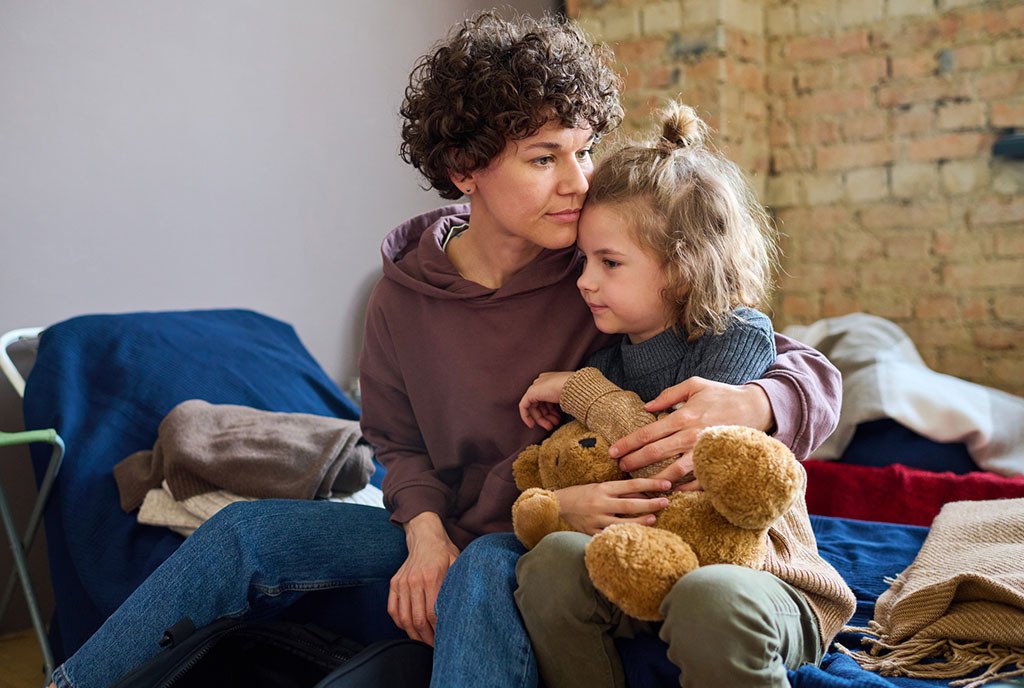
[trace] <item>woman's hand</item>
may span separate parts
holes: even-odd
[[[459,554],[458,548],[451,542],[438,515],[431,512],[423,512],[405,524],[408,552],[407,558],[390,582],[387,610],[397,626],[406,632],[411,639],[433,645],[436,623],[435,604],[440,587],[449,568]]]
[[[680,457],[655,477],[669,480],[681,490],[699,489],[696,482],[679,484],[693,468],[692,451],[699,433],[704,428],[716,425],[744,425],[767,432],[774,427],[774,417],[767,395],[761,387],[753,384],[733,385],[692,377],[663,391],[660,395],[646,404],[644,408],[653,414],[681,404],[677,410],[639,429],[615,442],[610,449],[611,456],[618,459],[622,470],[629,472],[674,456]]]
[[[561,415],[558,405],[561,399],[562,390],[567,380],[572,376],[573,372],[546,372],[540,374],[530,386],[519,402],[519,409],[522,420],[528,427],[532,428],[538,425],[549,431],[553,430],[561,421]]]
[[[576,530],[591,535],[598,533],[604,528],[615,523],[638,523],[651,526],[655,520],[655,513],[667,507],[670,501],[664,497],[648,497],[643,493],[663,493],[671,488],[671,483],[665,480],[650,478],[637,478],[624,480],[574,486],[555,491],[560,507],[562,517]]]

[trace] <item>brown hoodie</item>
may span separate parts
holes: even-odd
[[[383,275],[370,296],[360,368],[363,432],[387,470],[383,486],[385,502],[394,523],[403,524],[427,510],[440,515],[453,542],[462,549],[479,534],[511,530],[510,506],[518,495],[511,473],[511,462],[525,446],[543,440],[545,430],[527,428],[518,417],[517,402],[539,373],[552,370],[575,370],[590,353],[614,340],[598,332],[575,284],[581,265],[576,249],[546,250],[497,290],[463,279],[440,248],[440,239],[451,225],[468,222],[469,206],[447,206],[409,220],[389,234],[382,245]],[[759,382],[770,398],[779,426],[775,435],[803,459],[833,430],[838,417],[840,380],[838,372],[817,352],[776,334],[777,362]]]

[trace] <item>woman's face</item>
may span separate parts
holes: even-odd
[[[593,170],[590,152],[594,133],[588,128],[566,128],[555,122],[549,122],[532,136],[508,143],[504,151],[485,168],[471,173],[459,186],[472,188],[470,227],[476,231],[486,232],[493,237],[517,238],[543,248],[560,250],[575,243],[580,214]]]

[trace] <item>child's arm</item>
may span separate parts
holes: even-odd
[[[575,530],[593,535],[610,525],[618,523],[638,523],[651,526],[655,520],[655,514],[668,506],[668,500],[661,496],[649,497],[647,493],[660,494],[670,489],[671,483],[665,480],[649,478],[633,478],[572,486],[556,490],[561,517]],[[558,404],[566,394],[578,401],[589,398],[588,394],[575,388],[569,391],[565,389],[570,378],[594,381],[618,389],[595,370],[586,369],[576,372],[543,372],[534,382],[520,401],[519,407],[522,420],[531,428],[535,422],[550,431],[562,421]],[[608,436],[620,437],[624,433],[615,421],[610,425],[598,423],[595,429]],[[578,408],[579,421],[588,416],[582,408]],[[612,401],[607,394],[601,394],[604,400]],[[592,384],[585,392],[594,393]]]
[[[549,432],[561,423],[561,416],[558,405],[561,400],[562,390],[567,380],[572,376],[573,372],[546,372],[540,374],[531,385],[519,402],[519,412],[524,423],[531,428],[539,425]]]

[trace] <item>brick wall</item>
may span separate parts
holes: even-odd
[[[577,0],[566,7],[593,35],[612,44],[626,76],[627,130],[650,129],[649,112],[666,98],[680,96],[706,115],[725,151],[751,174],[757,189],[776,214],[783,236],[783,269],[773,315],[778,328],[854,311],[870,312],[896,321],[913,338],[926,362],[937,370],[1024,396],[1024,163],[992,158],[992,144],[1000,134],[1024,130],[1024,2],[1000,0]]]

